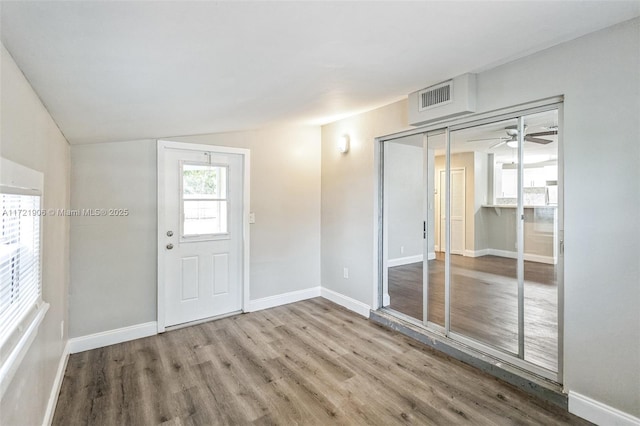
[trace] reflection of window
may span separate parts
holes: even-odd
[[[25,195],[1,193],[0,198],[0,333],[0,347],[14,333],[18,325],[39,301],[41,293],[40,272],[40,197],[33,195]]]
[[[228,170],[226,166],[221,166],[197,164],[183,164],[182,173],[182,195],[183,233],[184,237],[207,235],[224,234],[228,233],[227,213],[228,209],[227,186],[227,176]]]

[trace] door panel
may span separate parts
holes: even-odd
[[[213,282],[214,286],[214,295],[220,295],[229,293],[229,255],[225,253],[226,254],[218,254],[213,256],[213,274],[214,278]]]
[[[164,274],[164,290],[165,326],[177,325],[242,310],[242,264],[243,160],[242,155],[204,151],[173,149],[166,149],[163,168],[164,192],[164,215],[160,219],[159,226],[163,232],[159,261],[161,265],[158,272]]]
[[[424,208],[423,139],[421,134],[410,138],[401,138],[384,144],[384,218],[383,231],[385,235],[385,244],[383,249],[387,267],[383,279],[383,287],[387,288],[388,301],[385,305],[398,312],[422,322],[423,318],[423,258],[427,257],[424,247],[425,219]]]
[[[500,168],[505,163],[512,170],[512,160],[517,160],[517,153],[500,138],[508,136],[505,129],[517,126],[517,120],[508,120],[451,132],[451,258],[450,273],[450,331],[513,354],[518,355],[518,283],[516,271],[516,215],[517,192],[505,194],[494,201],[488,199],[489,187],[488,164],[490,154],[499,159]],[[502,177],[502,185],[506,188],[517,188],[517,173],[505,173]],[[465,230],[462,224],[468,218],[469,231],[465,242]],[[506,208],[494,208],[486,207],[498,203],[504,204]],[[464,192],[466,171],[470,184]],[[465,199],[471,200],[467,205]]]
[[[198,290],[199,266],[198,257],[192,256],[190,257],[182,258],[182,275],[181,279],[182,285],[182,296],[181,300],[185,301],[198,298]]]
[[[558,289],[559,284],[558,255],[559,204],[558,189],[559,185],[558,162],[558,135],[547,129],[556,127],[558,123],[558,111],[554,110],[525,116],[526,134],[544,133],[535,137],[540,143],[524,141],[523,150],[523,191],[524,213],[523,233],[524,253],[523,313],[524,327],[524,360],[553,371],[558,371]]]

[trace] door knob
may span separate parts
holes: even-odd
[[[170,243],[166,245],[166,248],[169,250],[173,249],[173,244]]]

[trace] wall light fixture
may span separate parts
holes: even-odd
[[[348,134],[343,134],[339,139],[338,144],[338,148],[340,152],[340,153],[344,154],[348,152],[350,147],[350,138]]]

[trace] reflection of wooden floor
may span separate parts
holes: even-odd
[[[517,354],[517,297],[516,260],[494,256],[486,256],[474,258],[452,255],[451,304],[451,331],[461,334]],[[525,262],[525,359],[553,371],[557,371],[557,290],[555,265],[532,262]],[[389,268],[389,293],[391,301],[391,308],[422,321],[422,262]],[[438,252],[437,259],[429,261],[429,297],[428,320],[444,327],[444,254]]]

